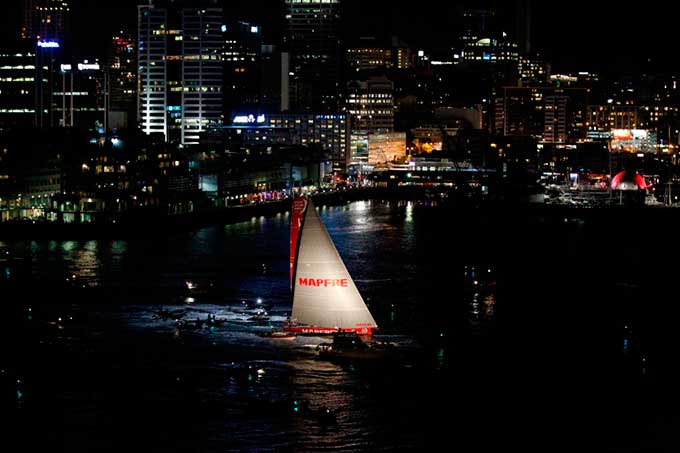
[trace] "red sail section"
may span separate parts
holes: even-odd
[[[292,290],[293,284],[293,280],[296,262],[296,255],[300,232],[307,205],[307,198],[295,195],[293,202],[291,221],[291,225],[290,232],[291,230],[290,249],[290,284]]]

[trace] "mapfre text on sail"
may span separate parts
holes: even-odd
[[[348,287],[348,279],[324,279],[302,278],[298,278],[298,286],[328,287]]]

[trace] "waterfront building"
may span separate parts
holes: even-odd
[[[406,158],[406,133],[402,132],[386,132],[382,133],[368,133],[368,151],[367,162],[369,166],[384,165]]]
[[[350,141],[349,164],[352,168],[350,173],[355,173],[359,175],[364,175],[371,172],[375,166],[387,165],[399,160],[403,159],[407,156],[406,133],[402,132],[372,132],[359,130],[351,132]]]
[[[280,113],[278,114],[247,114],[237,115],[233,117],[230,125],[211,129],[207,135],[209,140],[217,140],[222,143],[224,147],[237,149],[241,147],[256,146],[301,146],[322,151],[327,157],[326,172],[342,172],[346,169],[349,140],[349,123],[346,114],[327,115],[306,113]]]

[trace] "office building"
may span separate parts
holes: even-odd
[[[35,122],[36,57],[35,53],[30,51],[17,51],[17,49],[6,49],[0,51],[0,130],[4,131],[13,128],[32,127]]]
[[[221,29],[224,43],[223,53],[224,67],[224,105],[226,117],[230,117],[232,113],[240,111],[252,111],[260,106],[261,68],[262,39],[260,26],[240,21],[235,23],[223,25]]]
[[[166,8],[153,5],[138,6],[138,109],[140,127],[146,134],[159,133],[169,142],[191,145],[198,143],[199,134],[209,127],[221,124],[223,104],[222,86],[223,80],[222,53],[222,8],[180,8],[173,4]]]
[[[32,41],[43,40],[58,41],[63,43],[66,37],[69,12],[70,8],[68,2],[64,0],[23,0],[23,20],[21,33],[21,37]]]
[[[109,91],[109,113],[107,129],[118,129],[132,127],[136,127],[137,95],[137,47],[136,38],[131,34],[122,31],[111,39],[109,58],[107,62]]]
[[[263,147],[275,145],[286,146],[293,145],[306,147],[326,154],[329,163],[327,171],[344,171],[347,163],[347,151],[349,143],[349,124],[346,115],[342,114],[331,115],[304,113],[281,113],[277,114],[241,114],[233,116],[230,125],[209,130],[208,136],[222,136],[225,144],[237,146],[252,147],[258,146]]]
[[[503,87],[502,92],[502,97],[496,99],[495,120],[495,132],[507,136],[529,136],[548,143],[573,143],[585,140],[587,131],[587,109],[589,90],[584,88],[523,87]]]
[[[364,130],[374,132],[380,131],[385,132],[394,131],[394,87],[392,82],[385,77],[374,77],[364,81],[353,81],[348,84],[347,91],[347,111],[349,112],[352,130]]]
[[[341,49],[339,24],[340,20],[340,0],[286,0],[286,29],[284,37],[284,51],[288,52],[290,57],[289,73],[290,77],[290,108],[294,111],[302,111],[332,113],[337,112],[340,104],[341,78]]]

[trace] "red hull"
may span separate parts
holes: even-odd
[[[282,331],[293,332],[302,335],[331,335],[340,332],[354,332],[359,335],[365,335],[369,336],[372,335],[373,328],[369,327],[343,328],[333,328],[309,326],[284,326]]]

